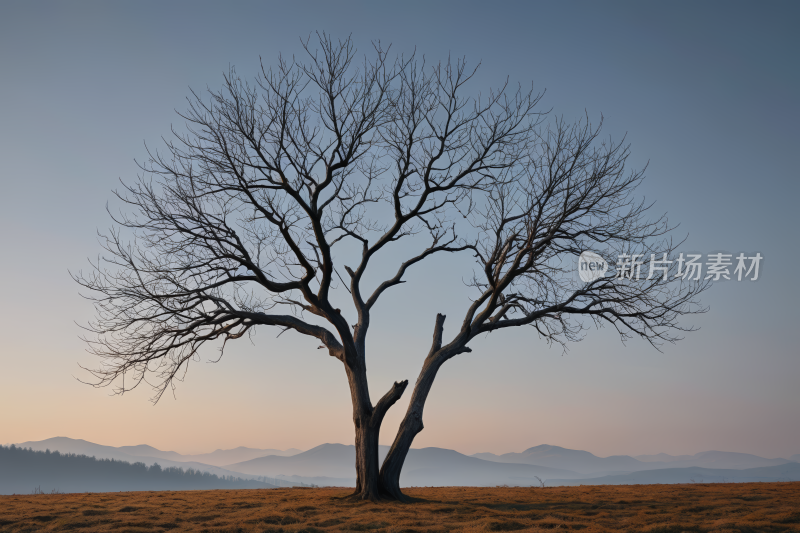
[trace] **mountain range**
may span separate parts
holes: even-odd
[[[598,457],[586,451],[574,450],[548,445],[540,445],[526,450],[520,453],[510,453],[499,455],[488,453],[479,453],[471,456],[485,460],[506,463],[531,464],[571,470],[575,472],[593,476],[654,469],[698,467],[720,469],[746,469],[781,465],[791,461],[784,459],[767,459],[754,455],[742,453],[715,451],[708,451],[689,456],[672,456],[663,454],[633,457],[625,455],[605,457]]]
[[[99,459],[111,459],[132,463],[141,462],[149,466],[157,463],[164,468],[175,467],[186,469],[192,469],[220,476],[229,476],[249,478],[253,477],[219,467],[218,465],[233,461],[240,461],[249,459],[253,457],[279,453],[283,454],[299,452],[299,450],[277,450],[267,449],[261,450],[249,448],[238,448],[231,450],[219,450],[207,454],[195,455],[185,455],[170,451],[162,451],[148,445],[114,447],[102,445],[79,439],[73,439],[65,437],[56,437],[39,441],[30,441],[17,444],[18,447],[32,449],[36,451],[44,451],[48,450],[87,456]],[[204,458],[208,462],[200,462],[195,458]]]
[[[589,452],[541,444],[518,453],[497,454],[481,453],[468,456],[453,450],[432,448],[410,449],[400,480],[402,486],[453,486],[538,485],[542,479],[548,485],[642,483],[685,483],[703,480],[800,480],[800,454],[784,459],[771,459],[743,453],[708,451],[692,455],[673,456],[666,454],[599,457]],[[218,475],[255,479],[267,476],[291,482],[331,486],[355,486],[355,448],[351,445],[327,443],[303,452],[297,449],[281,450],[248,448],[242,447],[203,454],[187,455],[171,451],[162,451],[148,445],[114,447],[101,445],[82,440],[59,437],[40,441],[20,443],[19,447],[72,453],[151,465],[157,462],[163,467],[189,468]],[[388,451],[388,446],[379,446],[379,458],[381,462]]]
[[[788,462],[781,465],[742,469],[718,469],[696,467],[676,468],[667,468],[656,470],[645,470],[626,474],[602,476],[584,479],[548,479],[548,485],[556,486],[573,485],[625,485],[648,484],[701,483],[732,483],[755,482],[800,481],[800,463],[794,462]]]
[[[557,477],[567,478],[580,477],[578,473],[569,470],[538,465],[498,463],[464,455],[453,450],[432,447],[410,450],[405,461],[400,480],[402,486],[433,486],[437,485],[454,486],[460,485],[491,486],[505,484],[537,484],[536,476],[542,479]],[[325,484],[318,481],[310,481],[311,478],[327,477],[350,481],[347,485],[355,485],[355,449],[354,445],[323,444],[305,452],[289,457],[269,456],[224,466],[229,470],[255,476],[274,476],[289,477],[306,483]],[[379,446],[379,462],[382,462],[388,451],[388,446]]]
[[[229,476],[221,477],[204,472],[180,468],[163,468],[159,465],[147,466],[140,462],[133,463],[58,452],[36,451],[29,448],[0,446],[0,494],[28,494],[33,490],[52,493],[101,492],[156,490],[261,489],[276,488],[285,484]]]
[[[30,441],[16,444],[20,447],[43,451],[47,449],[56,450],[66,453],[74,453],[107,458],[119,458],[112,455],[166,460],[176,462],[195,462],[218,467],[269,455],[289,456],[302,452],[298,449],[292,448],[287,450],[267,449],[261,449],[242,447],[225,450],[218,449],[211,453],[188,455],[172,451],[163,451],[145,444],[133,446],[112,447],[93,443],[83,440],[64,437],[57,437],[38,441]]]

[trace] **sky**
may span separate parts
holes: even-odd
[[[540,341],[528,327],[508,330],[473,343],[473,350],[444,364],[425,408],[425,428],[413,445],[456,449],[464,453],[520,451],[542,443],[587,450],[598,455],[666,453],[690,454],[713,449],[784,458],[800,452],[800,351],[797,347],[798,253],[797,225],[800,62],[799,4],[795,2],[369,2],[1,2],[0,7],[0,200],[2,306],[0,312],[0,444],[65,436],[116,446],[146,443],[161,449],[197,453],[236,446],[307,449],[325,442],[353,443],[352,410],[342,365],[307,339],[264,329],[252,339],[230,344],[221,362],[207,363],[217,355],[210,349],[171,396],[151,405],[152,390],[138,389],[121,397],[79,382],[88,377],[78,365],[97,366],[78,336],[94,312],[68,274],[83,269],[101,252],[96,235],[111,225],[105,207],[119,181],[136,178],[138,161],[176,125],[190,89],[218,88],[231,64],[244,76],[284,55],[301,54],[300,39],[317,30],[354,41],[361,54],[377,39],[399,53],[416,52],[438,62],[450,55],[481,65],[475,84],[489,88],[507,79],[546,91],[541,107],[563,117],[604,117],[604,132],[616,140],[627,134],[633,168],[648,165],[642,193],[688,237],[680,251],[762,254],[759,281],[718,283],[702,296],[709,312],[690,321],[701,329],[660,353],[638,340],[623,345],[610,330],[592,331],[565,353]],[[428,347],[435,313],[462,316],[468,295],[459,277],[470,270],[463,259],[447,258],[412,272],[402,290],[389,294],[375,310],[368,363],[373,402],[397,380],[415,380]],[[390,445],[410,395],[408,391],[385,419],[380,443]]]

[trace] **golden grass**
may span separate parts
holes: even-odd
[[[613,532],[622,531],[658,533],[705,532],[769,532],[800,531],[800,483],[752,483],[748,484],[715,484],[563,487],[559,488],[483,488],[458,487],[405,489],[406,494],[417,499],[413,503],[403,504],[395,502],[377,504],[339,499],[353,490],[335,488],[104,493],[47,495],[0,496],[0,531],[18,532],[41,531],[80,531],[148,532],[157,531],[236,532],[272,532],[383,531],[387,532],[460,531],[554,531]]]

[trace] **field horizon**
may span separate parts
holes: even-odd
[[[756,532],[800,531],[800,482],[779,483],[724,483],[677,485],[596,486],[532,488],[510,487],[482,488],[471,487],[410,488],[403,491],[412,499],[410,503],[354,501],[347,498],[352,488],[287,488],[275,489],[52,494],[0,496],[0,532],[79,530],[145,532],[174,530],[204,532],[290,532],[367,531],[399,533],[465,531],[522,531],[581,530],[586,532],[639,531],[651,533]]]

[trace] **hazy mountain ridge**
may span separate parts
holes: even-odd
[[[410,449],[400,479],[401,486],[451,486],[468,485],[487,486],[510,485],[539,485],[538,478],[543,480],[553,477],[580,477],[578,473],[569,470],[538,465],[506,463],[495,463],[472,457],[447,449],[429,447],[420,449]]]
[[[452,450],[431,447],[409,450],[400,479],[401,486],[455,486],[459,485],[492,486],[507,484],[538,484],[535,475],[543,479],[549,477],[580,477],[580,474],[568,470],[532,465],[499,463],[468,456]],[[334,478],[336,484],[343,484],[341,480],[349,480],[348,486],[355,486],[355,446],[327,443],[291,457],[268,456],[225,466],[229,470],[254,475],[278,476],[321,485],[330,485],[324,478]],[[379,446],[379,461],[383,460],[388,452],[389,446]]]
[[[125,457],[138,457],[187,463],[194,462],[219,467],[232,463],[245,461],[258,457],[270,455],[290,456],[302,451],[291,447],[287,450],[267,449],[260,449],[241,447],[226,450],[218,449],[213,452],[202,454],[182,454],[172,451],[164,451],[145,444],[130,446],[113,447],[94,443],[80,439],[74,439],[66,437],[55,437],[39,441],[30,441],[16,444],[17,446],[39,450],[49,449],[69,453],[103,456],[115,454],[125,454]]]
[[[683,460],[687,460],[693,458],[693,455],[686,455],[674,456],[664,453],[658,453],[660,454],[646,455],[642,455],[632,456],[637,460],[645,462],[665,462],[665,463]]]
[[[255,475],[325,477],[349,479],[355,479],[355,446],[332,443],[326,443],[301,453],[290,457],[271,455],[237,463],[226,465],[225,468],[232,471]],[[379,462],[382,462],[388,452],[389,446],[379,446]]]
[[[622,475],[613,475],[582,479],[551,479],[546,484],[550,486],[567,485],[626,485],[649,484],[702,483],[734,483],[759,482],[800,481],[800,463],[794,462],[789,462],[781,465],[746,469],[717,469],[696,467],[678,468],[668,468],[653,470],[640,471]]]
[[[48,493],[53,490],[60,492],[95,492],[153,490],[197,490],[220,489],[275,488],[275,485],[235,476],[219,476],[195,470],[175,467],[162,468],[158,465],[148,466],[141,462],[132,463],[113,459],[98,459],[94,457],[69,453],[39,451],[23,448],[1,446],[0,451],[0,494],[28,494],[36,488]]]
[[[785,459],[768,459],[749,454],[730,452],[708,451],[689,456],[673,456],[666,454],[599,457],[589,452],[541,444],[521,452],[498,455],[483,453],[468,456],[455,451],[439,448],[410,449],[401,477],[401,486],[452,486],[539,485],[539,478],[548,484],[649,483],[689,482],[686,473],[691,469],[697,476],[715,480],[733,478],[729,471],[741,471],[761,468],[774,469],[747,473],[736,476],[743,479],[749,475],[756,480],[779,480],[780,466],[795,464]],[[254,454],[273,451],[241,447],[231,450],[217,450],[208,454],[183,455],[176,452],[159,450],[148,445],[115,447],[100,445],[83,440],[58,437],[19,445],[40,450],[50,449],[133,463],[140,462],[151,465],[157,462],[163,467],[191,468],[221,476],[235,476],[252,480],[259,477],[279,478],[288,482],[333,486],[355,486],[355,448],[351,445],[327,443],[297,454],[294,449],[279,452],[287,455],[272,454],[253,458]],[[209,457],[218,462],[230,457],[248,459],[214,466],[210,464],[185,460]],[[379,460],[383,461],[390,447],[379,446]]]
[[[49,450],[104,459],[111,459],[131,463],[141,462],[149,466],[157,463],[164,468],[175,467],[186,469],[190,468],[219,476],[235,476],[249,478],[254,477],[238,472],[234,472],[214,465],[193,461],[177,461],[166,458],[176,455],[185,458],[193,456],[185,456],[169,451],[165,452],[147,445],[116,447],[102,445],[79,439],[73,439],[65,437],[56,437],[39,441],[31,441],[17,444],[18,447],[41,451]],[[134,453],[154,453],[157,455],[134,455]]]
[[[612,456],[604,458],[598,457],[586,451],[578,450],[573,450],[551,445],[541,445],[527,449],[520,453],[510,453],[499,455],[488,453],[479,453],[471,456],[493,462],[531,464],[572,470],[584,474],[590,474],[614,471],[626,471],[637,470],[639,466],[645,467],[645,463],[628,456]]]
[[[551,445],[540,445],[526,450],[520,453],[510,453],[499,455],[488,453],[479,453],[471,456],[485,460],[506,463],[521,463],[567,469],[594,477],[598,475],[618,474],[655,469],[699,467],[703,468],[742,469],[775,466],[789,463],[790,460],[780,458],[769,459],[750,454],[732,452],[710,451],[701,452],[692,456],[671,456],[666,454],[646,455],[637,458],[624,455],[612,456],[603,458],[582,450],[573,450]]]
[[[259,449],[243,447],[236,447],[238,448],[224,450],[218,449],[211,453],[191,455],[184,455],[185,460],[195,461],[222,467],[224,465],[248,460],[269,455],[284,456],[288,457],[302,452],[302,450],[291,448],[286,450],[268,449]]]
[[[116,448],[136,456],[148,456],[162,458],[179,462],[197,462],[220,467],[228,464],[245,461],[256,458],[270,455],[283,456],[292,456],[302,451],[294,448],[286,450],[268,449],[261,449],[242,447],[224,450],[219,448],[213,452],[201,454],[182,454],[175,452],[158,450],[150,446],[144,445],[131,447],[125,446]]]

